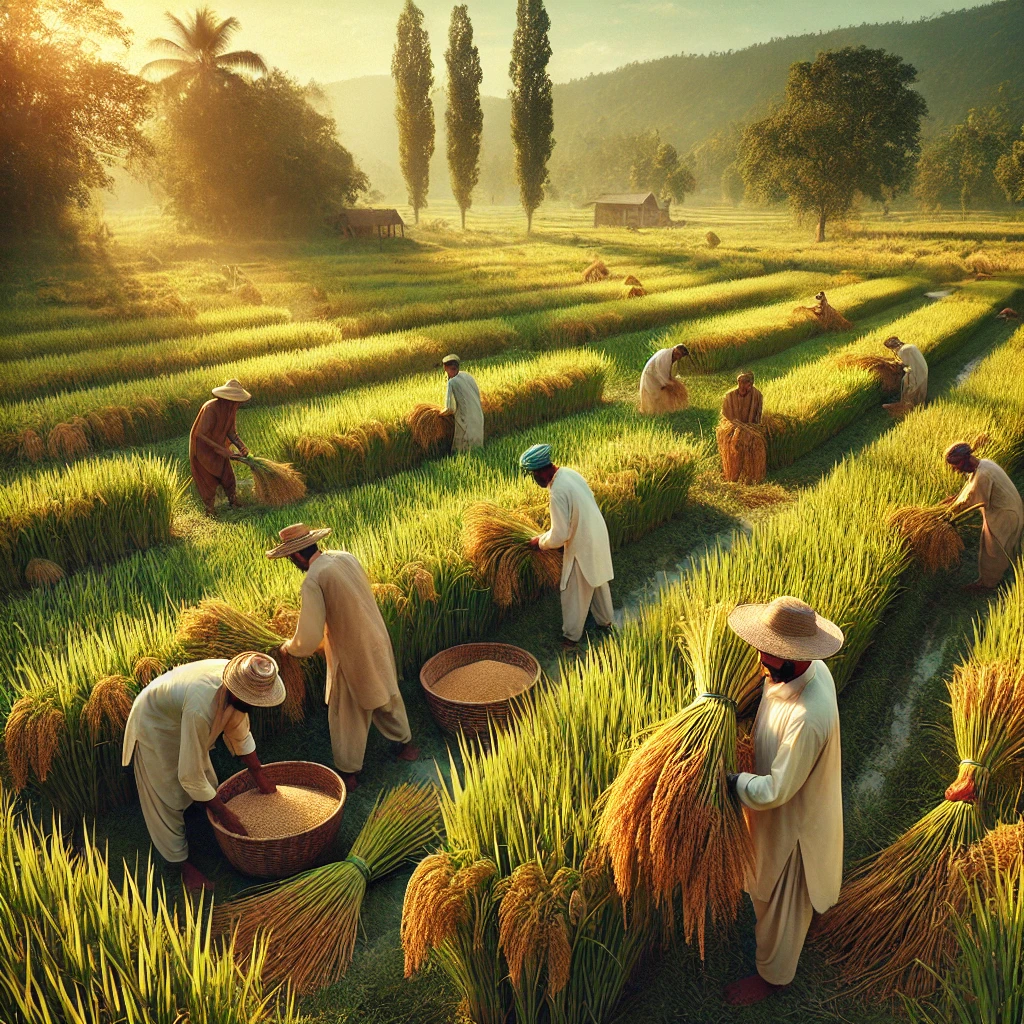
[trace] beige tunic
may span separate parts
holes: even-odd
[[[750,391],[744,396],[740,395],[738,387],[727,392],[723,399],[722,412],[723,418],[734,423],[744,423],[759,424],[762,418],[763,400],[762,393],[755,387],[751,387]]]
[[[230,705],[221,679],[227,659],[209,659],[180,666],[154,679],[135,699],[125,729],[121,761],[125,766],[133,761],[142,808],[154,846],[168,861],[179,862],[188,858],[183,812],[193,801],[206,802],[216,797],[217,778],[208,753],[222,734],[230,752],[240,757],[256,750],[247,715]]]
[[[484,418],[479,390],[475,379],[469,374],[461,371],[448,380],[445,399],[445,408],[454,414],[455,432],[453,442],[453,451],[461,452],[484,444]]]
[[[964,509],[978,504],[982,505],[983,523],[979,549],[979,581],[992,588],[999,583],[1010,564],[1024,528],[1024,504],[1013,482],[1002,468],[992,460],[980,458],[978,466],[954,501],[953,509]]]
[[[897,350],[896,354],[900,361],[906,368],[902,384],[901,401],[915,405],[923,403],[927,399],[928,366],[924,357],[918,348],[914,345],[904,344]]]
[[[643,370],[640,381],[640,389],[639,412],[647,414],[655,414],[667,411],[674,411],[678,406],[674,400],[667,401],[662,389],[672,384],[675,380],[673,373],[673,348],[666,348],[658,351],[647,362]]]
[[[581,573],[590,587],[597,588],[614,578],[608,530],[605,521],[591,490],[585,479],[576,471],[562,467],[558,469],[549,486],[551,528],[539,538],[539,547],[544,550],[563,548],[563,556],[560,589],[566,590],[574,565],[578,564]]]

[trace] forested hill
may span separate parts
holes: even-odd
[[[704,56],[680,55],[628,66],[554,87],[556,147],[551,167],[554,185],[567,194],[581,189],[580,172],[599,141],[655,128],[683,154],[732,122],[746,121],[783,94],[789,66],[796,61],[813,59],[819,51],[850,45],[864,45],[897,53],[918,69],[919,87],[927,101],[930,115],[924,130],[929,135],[961,119],[969,108],[997,103],[1003,83],[1012,123],[1024,121],[1024,0],[1006,0],[991,5],[945,14],[925,21],[865,25],[815,34],[778,39],[734,52]],[[395,199],[401,194],[391,80],[385,75],[332,84],[326,88],[342,136],[378,187]],[[509,156],[507,100],[494,98],[486,100],[480,201],[515,199]],[[443,96],[436,94],[438,136],[432,172],[431,195],[449,196],[444,159]],[[443,57],[435,52],[437,83],[443,82]]]

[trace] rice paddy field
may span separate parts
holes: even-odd
[[[132,1019],[343,1024],[560,1024],[821,1021],[879,1024],[908,1019],[899,993],[931,1000],[935,987],[913,957],[879,957],[861,915],[858,971],[835,927],[807,945],[795,984],[760,1007],[726,1009],[721,986],[753,969],[752,909],[740,892],[715,922],[693,909],[712,901],[703,874],[671,918],[663,907],[626,919],[601,854],[603,796],[642,737],[691,703],[700,674],[746,664],[722,624],[722,608],[790,592],[844,627],[849,643],[831,667],[840,691],[847,870],[863,889],[862,864],[933,812],[964,760],[992,765],[994,782],[960,834],[980,842],[1015,817],[1011,793],[1024,764],[1024,712],[998,746],[971,716],[972,686],[1001,670],[1024,679],[1024,589],[1013,569],[996,595],[963,592],[974,577],[978,519],[961,525],[967,551],[952,568],[925,573],[888,520],[899,507],[933,505],[960,487],[940,456],[950,442],[988,435],[985,451],[1024,486],[1024,328],[995,314],[1024,304],[1024,224],[984,214],[965,220],[863,216],[820,245],[784,212],[725,207],[685,208],[681,225],[638,231],[592,228],[587,211],[542,207],[527,239],[518,210],[483,206],[460,232],[457,210],[432,207],[403,240],[222,243],[184,234],[156,215],[111,219],[112,239],[49,263],[4,267],[0,280],[0,805],[0,931],[31,926],[38,972],[25,981],[26,952],[0,938],[0,1011],[23,1021]],[[328,545],[352,551],[366,568],[391,637],[420,760],[402,763],[372,730],[359,788],[351,795],[316,891],[355,900],[339,968],[275,965],[274,937],[243,930],[235,951],[207,932],[211,897],[196,905],[150,846],[130,770],[120,767],[121,738],[130,701],[156,674],[184,661],[276,647],[294,624],[302,576],[288,563],[265,559],[281,528],[296,521],[333,530]],[[517,591],[480,565],[470,536],[488,502],[500,517],[546,526],[545,496],[517,471],[517,454],[539,440],[589,480],[610,526],[616,632],[589,632],[577,652],[561,652],[558,594],[541,580]],[[538,658],[543,676],[514,729],[482,748],[441,731],[418,682],[422,663],[453,644],[489,640],[518,645]],[[290,463],[305,477],[306,496],[282,508],[261,505],[246,465],[237,462],[241,503],[207,518],[189,480],[188,431],[210,388],[234,376],[254,395],[238,414],[238,432],[255,456]],[[319,657],[299,669],[286,712],[253,716],[260,759],[332,762]],[[768,478],[758,485],[724,483],[714,438],[721,399],[744,369],[764,393]],[[454,350],[480,383],[488,443],[452,457],[443,436],[425,440],[408,413],[443,400],[442,356]],[[893,333],[918,346],[930,364],[929,404],[896,421],[881,406],[892,398],[870,363]],[[654,351],[682,343],[692,352],[676,369],[689,391],[689,408],[655,418],[638,413],[639,374]],[[223,860],[204,813],[186,813],[194,861],[215,883],[213,922],[238,920],[231,900],[253,883]],[[906,945],[955,972],[956,944],[940,909],[933,944]],[[821,289],[853,327],[829,333],[801,311]],[[320,979],[285,995],[274,987],[289,974]],[[597,258],[610,269],[607,280],[585,284],[582,273]],[[222,781],[239,765],[219,747],[212,757]],[[63,950],[70,949],[104,948],[103,968]],[[440,786],[441,810],[422,810],[424,786]],[[403,841],[401,806],[421,808]],[[124,988],[120,1018],[98,1009]],[[639,278],[646,295],[627,298],[626,276]],[[911,872],[910,893],[930,884]]]

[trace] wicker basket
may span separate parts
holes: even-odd
[[[338,806],[328,819],[311,829],[292,836],[275,838],[258,838],[238,835],[226,830],[207,809],[207,814],[222,852],[237,870],[247,875],[268,879],[282,878],[311,867],[335,839],[340,826],[346,795],[346,787],[336,772],[318,763],[302,761],[282,761],[263,765],[265,776],[276,784],[307,786],[337,798]],[[218,787],[218,796],[225,802],[242,793],[256,788],[250,772],[246,769],[232,776]]]
[[[469,738],[486,738],[490,724],[503,729],[514,715],[514,702],[532,689],[540,678],[540,665],[534,656],[525,650],[511,645],[494,643],[471,643],[453,647],[440,652],[428,660],[420,670],[420,679],[428,705],[435,719],[443,729],[451,733],[463,732]],[[472,702],[455,700],[438,695],[433,688],[437,681],[455,669],[483,660],[502,662],[525,670],[530,677],[530,682],[519,695],[491,702]]]

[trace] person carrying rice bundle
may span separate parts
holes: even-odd
[[[754,771],[728,775],[728,787],[741,801],[753,845],[754,862],[746,883],[756,915],[757,973],[727,985],[723,996],[729,1005],[751,1005],[792,983],[814,911],[823,912],[838,901],[843,868],[843,828],[840,724],[834,680],[823,660],[837,653],[845,640],[841,630],[802,601],[784,595],[767,604],[740,605],[728,615],[730,629],[758,650],[765,677],[761,700],[753,727]]]
[[[991,590],[998,586],[1009,565],[1024,528],[1024,502],[1008,474],[994,460],[980,459],[973,453],[978,443],[958,442],[948,447],[944,454],[945,462],[957,472],[967,476],[968,480],[958,495],[946,499],[946,504],[951,504],[953,513],[975,506],[981,506],[983,522],[979,548],[979,578],[964,589],[971,591]]]
[[[547,532],[531,539],[528,544],[536,550],[563,550],[560,590],[563,625],[562,647],[566,649],[575,648],[583,633],[588,612],[592,612],[598,628],[610,632],[614,615],[609,583],[614,576],[608,530],[602,513],[586,480],[576,471],[552,464],[549,444],[534,444],[520,456],[519,464],[523,471],[531,474],[537,484],[549,490],[551,526]]]
[[[203,803],[226,829],[240,835],[248,834],[236,814],[217,796],[217,779],[208,753],[222,735],[229,750],[246,765],[261,793],[274,793],[277,787],[264,775],[250,730],[249,715],[252,708],[279,706],[287,695],[274,660],[261,653],[247,652],[230,659],[208,659],[179,666],[152,680],[135,698],[125,728],[122,753],[122,765],[133,764],[142,811],[154,847],[166,861],[180,865],[183,885],[188,889],[213,888],[212,884],[190,860],[183,812],[194,802]]]
[[[924,404],[927,398],[928,372],[928,365],[923,355],[916,346],[903,343],[898,337],[892,336],[885,340],[884,346],[894,353],[903,366],[903,375],[899,402],[882,405],[886,410],[900,414],[908,412],[917,405]]]
[[[189,460],[193,482],[208,515],[214,515],[214,504],[218,488],[222,487],[231,506],[238,506],[236,479],[230,462],[249,456],[248,450],[236,432],[236,416],[239,405],[249,400],[251,396],[236,379],[230,379],[225,384],[212,389],[213,398],[202,406],[191,428],[189,443]],[[233,454],[228,445],[229,441],[237,450],[238,454]]]
[[[674,412],[686,408],[688,404],[688,394],[685,385],[673,376],[674,364],[689,354],[688,350],[683,344],[670,348],[659,349],[647,362],[641,375],[639,389],[639,412],[646,414],[657,414]]]
[[[762,419],[763,395],[754,385],[754,374],[748,371],[737,375],[737,386],[726,393],[723,400],[720,421],[716,430],[716,438],[721,459],[724,480],[731,482],[756,483],[763,481],[767,471],[767,451],[763,434],[759,426]]]
[[[266,555],[271,559],[288,558],[305,576],[301,589],[301,607],[293,637],[280,646],[282,653],[297,658],[310,657],[323,646],[328,668],[325,695],[334,762],[350,792],[358,786],[357,776],[362,768],[371,723],[388,739],[398,744],[397,758],[414,762],[420,754],[413,744],[407,714],[398,685],[397,670],[391,640],[367,576],[356,557],[345,551],[321,551],[318,543],[332,532],[329,528],[312,530],[304,523],[290,525],[279,532],[280,543]]]
[[[455,430],[452,445],[453,452],[467,451],[484,444],[484,417],[478,385],[474,378],[460,369],[460,358],[454,354],[449,354],[441,361],[448,378],[443,415],[453,417]]]

